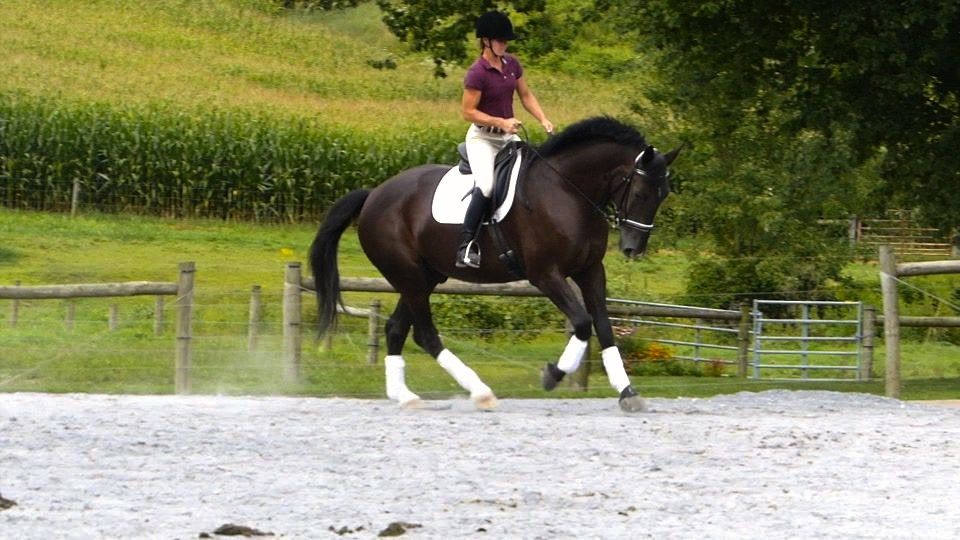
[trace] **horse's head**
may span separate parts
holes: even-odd
[[[621,194],[616,202],[617,209],[616,220],[620,233],[619,249],[628,259],[645,254],[648,240],[653,228],[654,217],[661,204],[670,193],[669,166],[680,152],[680,148],[675,149],[666,154],[659,153],[653,146],[647,146],[635,159],[630,171],[623,179],[624,185],[620,187]]]

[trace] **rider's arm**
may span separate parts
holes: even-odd
[[[469,122],[481,126],[486,126],[497,127],[509,132],[514,132],[513,124],[519,121],[515,119],[508,119],[492,116],[483,112],[478,109],[482,92],[477,89],[466,87],[463,93],[461,112],[464,119]]]
[[[552,123],[544,114],[535,95],[530,89],[522,77],[517,80],[517,92],[523,106],[544,128],[548,133],[552,133],[554,127]]]

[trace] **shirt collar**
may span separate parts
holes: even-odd
[[[486,57],[481,55],[479,59],[484,69],[495,69],[489,62]],[[504,67],[510,64],[509,56],[505,54],[502,58],[502,60]]]

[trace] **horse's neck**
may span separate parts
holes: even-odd
[[[558,181],[565,184],[591,199],[595,203],[600,204],[604,202],[611,189],[611,183],[617,169],[622,168],[628,159],[622,147],[612,144],[600,144],[577,149],[560,156],[553,160],[556,164],[555,169],[559,176]]]

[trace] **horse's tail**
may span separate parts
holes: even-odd
[[[370,190],[356,190],[347,194],[335,202],[328,212],[311,246],[309,260],[315,282],[315,287],[318,304],[318,333],[323,336],[336,322],[337,304],[343,304],[340,292],[337,253],[339,241],[343,233],[356,218],[370,193]]]

